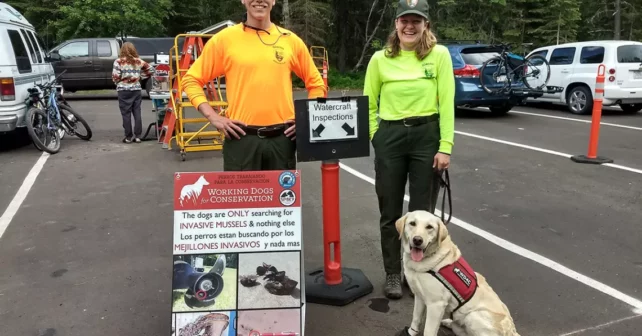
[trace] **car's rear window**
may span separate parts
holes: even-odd
[[[642,45],[625,45],[617,47],[617,58],[619,63],[642,63]]]
[[[485,62],[491,58],[499,55],[499,52],[493,49],[485,48],[467,48],[469,49],[464,49],[460,52],[463,59],[466,64],[473,65],[481,65]]]

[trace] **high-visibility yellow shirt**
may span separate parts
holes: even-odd
[[[454,144],[455,80],[451,56],[447,48],[442,45],[435,45],[429,55],[423,60],[418,59],[414,51],[400,51],[400,55],[394,58],[385,57],[385,49],[375,52],[369,62],[366,73],[364,87],[364,94],[369,97],[369,110],[370,140],[378,129],[377,112],[380,118],[386,120],[399,120],[410,117],[427,116],[438,113],[440,125],[440,140],[439,151],[450,155]]]
[[[203,91],[203,86],[208,82],[223,75],[225,76],[226,96],[229,106],[225,113],[228,118],[238,120],[253,126],[264,126],[282,123],[295,117],[292,84],[292,71],[304,81],[309,98],[324,97],[327,89],[307,47],[300,37],[286,29],[273,25],[266,31],[245,27],[242,23],[226,28],[216,34],[205,44],[203,52],[192,65],[182,80],[183,90],[195,108],[208,101]]]

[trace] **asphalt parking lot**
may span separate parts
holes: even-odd
[[[521,106],[505,117],[490,117],[483,109],[458,111],[455,144],[450,171],[454,218],[448,230],[475,271],[482,273],[510,309],[522,336],[634,336],[642,326],[642,248],[639,225],[642,214],[642,114],[625,116],[613,109],[604,110],[598,154],[615,160],[614,165],[582,165],[569,160],[571,155],[586,154],[591,117],[570,115],[561,108]],[[163,150],[155,141],[124,145],[116,96],[77,97],[69,102],[91,125],[95,134],[90,142],[65,137],[61,152],[48,157],[17,137],[0,139],[0,214],[0,292],[0,323],[3,335],[168,335],[170,330],[171,250],[173,217],[172,200],[172,174],[177,171],[222,170],[220,152],[190,153],[184,163],[176,151]],[[362,269],[376,288],[372,294],[344,307],[307,305],[306,335],[392,335],[411,321],[413,300],[408,296],[373,309],[372,299],[383,299],[377,204],[373,184],[373,157],[343,160],[341,175],[342,239],[344,266]],[[321,192],[319,162],[300,164],[303,182],[303,214],[306,268],[316,268],[322,264]],[[150,100],[143,100],[144,125],[153,120]]]

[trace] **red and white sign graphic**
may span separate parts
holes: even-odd
[[[259,172],[237,172],[175,173],[174,204],[175,210],[233,209],[245,208],[300,207],[300,182],[296,181],[291,187],[283,182],[281,176],[285,174],[281,171],[264,171]],[[298,179],[298,172],[285,171],[294,179]]]
[[[158,64],[155,68],[155,79],[159,81],[162,81],[164,77],[168,77],[170,72],[170,66],[167,64]]]
[[[194,172],[176,173],[174,177],[174,254],[215,253],[231,253],[259,251],[301,250],[301,208],[299,171],[251,171],[249,172]]]

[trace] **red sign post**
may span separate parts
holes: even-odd
[[[306,273],[306,301],[312,303],[340,306],[346,305],[372,292],[373,288],[372,284],[360,269],[343,267],[341,257],[339,159],[344,158],[369,156],[368,121],[368,97],[352,97],[330,98],[324,98],[294,101],[297,118],[297,158],[299,162],[312,161],[322,161],[321,166],[323,214],[323,233],[324,263],[323,267]],[[324,61],[322,76],[326,85],[328,73],[327,62]]]

